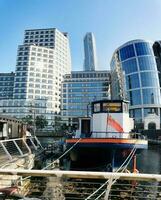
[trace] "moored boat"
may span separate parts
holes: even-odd
[[[132,132],[134,125],[133,119],[129,117],[128,106],[128,102],[123,100],[99,100],[91,103],[92,113],[91,118],[80,118],[79,123],[79,129],[74,137],[66,140],[67,149],[71,149],[69,155],[66,159],[66,169],[75,170],[105,171],[115,171],[124,166],[124,162],[128,157],[130,154],[133,159],[133,166],[135,169],[136,154],[140,152],[143,149],[148,149],[148,143],[142,135]]]

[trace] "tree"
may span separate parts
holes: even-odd
[[[62,123],[61,117],[57,116],[56,115],[55,120],[53,124],[54,130],[56,134],[64,134],[69,131],[69,126],[64,123]]]
[[[23,119],[22,117],[22,121],[26,123],[27,125],[32,126],[33,126],[33,120],[32,115],[29,115],[25,116]]]
[[[48,125],[48,121],[46,119],[43,115],[38,115],[40,116],[36,116],[35,122],[36,126],[36,128],[41,129],[42,129]]]

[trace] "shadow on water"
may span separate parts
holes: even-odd
[[[161,145],[149,145],[147,150],[143,150],[137,157],[137,166],[140,173],[144,173],[157,174],[161,174]]]

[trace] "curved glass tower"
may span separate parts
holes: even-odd
[[[96,49],[96,45],[95,38],[93,33],[90,32],[86,34],[84,38],[84,53],[85,57],[84,62],[84,70],[87,71],[95,71],[97,68],[97,60]]]
[[[111,63],[111,69],[112,93],[111,95],[113,99],[128,99],[130,102],[130,116],[135,118],[135,122],[143,122],[145,117],[149,113],[153,111],[158,115],[160,115],[161,100],[159,80],[157,66],[155,58],[152,47],[153,43],[143,40],[135,40],[126,43],[120,47],[114,52]]]

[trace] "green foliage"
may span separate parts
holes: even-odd
[[[32,115],[27,115],[26,117],[22,118],[22,121],[26,123],[26,124],[31,126],[35,123],[33,123],[33,119]]]
[[[35,122],[36,126],[37,129],[41,129],[45,128],[48,124],[48,122],[44,116],[42,115],[38,115],[40,116],[36,116]]]
[[[69,125],[65,124],[67,123],[62,123],[61,117],[55,117],[55,120],[53,124],[55,134],[58,134],[63,135],[61,134],[65,135],[69,135],[73,133],[73,130],[74,132],[77,128],[77,126],[75,125],[71,125],[73,126]]]
[[[53,125],[55,133],[58,134],[66,134],[64,133],[68,132],[69,127],[65,124],[63,122],[62,124],[61,117],[55,117],[55,120]]]

